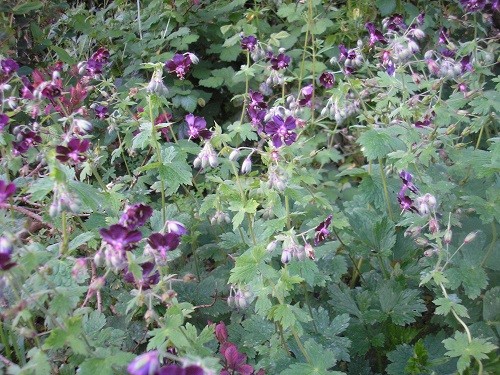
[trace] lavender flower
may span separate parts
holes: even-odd
[[[119,224],[130,230],[136,229],[144,225],[147,220],[152,216],[153,212],[152,207],[142,204],[133,204],[135,205],[128,206],[120,217]]]
[[[130,375],[149,375],[158,374],[158,372],[160,367],[160,363],[158,357],[158,351],[152,351],[143,354],[137,357],[127,366],[127,370]]]
[[[333,73],[331,72],[324,72],[320,75],[319,79],[319,83],[324,87],[327,89],[329,89],[333,87],[335,83],[335,77]]]
[[[328,217],[315,228],[315,234],[314,245],[316,246],[321,242],[325,240],[326,238],[330,233],[331,232],[327,229],[330,224],[331,224],[332,216],[333,215],[329,215]]]
[[[290,145],[296,141],[297,134],[292,130],[296,128],[296,120],[293,116],[289,116],[284,120],[280,115],[274,115],[271,120],[267,122],[265,128],[265,132],[272,137],[274,147],[281,147],[283,143]]]
[[[67,162],[69,161],[73,163],[83,162],[87,158],[84,154],[89,148],[91,142],[87,139],[81,140],[77,138],[73,138],[68,142],[67,146],[56,146],[56,151],[57,153],[56,158],[62,162]]]
[[[0,237],[0,269],[4,271],[8,270],[16,265],[16,263],[11,261],[13,260],[11,258],[13,249],[11,242],[5,237]]]
[[[188,231],[186,227],[181,223],[177,221],[172,220],[168,220],[166,223],[167,232],[176,234],[179,236],[185,235]]]
[[[243,50],[252,51],[256,48],[258,42],[256,37],[252,35],[248,36],[241,39],[241,47]]]
[[[188,134],[190,139],[195,139],[199,138],[208,139],[212,136],[212,132],[206,128],[206,120],[202,117],[194,116],[193,114],[189,114],[185,116],[185,120],[188,126]]]
[[[0,203],[2,203],[6,202],[8,198],[12,196],[15,192],[17,186],[13,183],[6,183],[5,181],[1,180],[0,181]]]
[[[191,67],[192,61],[189,54],[175,54],[173,58],[165,63],[165,67],[169,73],[175,74],[179,79],[183,80]]]
[[[288,67],[291,61],[291,58],[283,53],[281,53],[276,56],[273,56],[270,60],[271,65],[272,69],[277,70],[279,70],[284,69]]]
[[[154,269],[154,263],[150,262],[146,262],[141,265],[142,271],[142,278],[138,280],[134,277],[133,273],[129,271],[126,272],[123,277],[124,281],[131,283],[135,283],[141,290],[149,289],[152,285],[156,285],[160,279],[160,275],[158,271]]]
[[[102,228],[99,232],[104,241],[113,249],[120,252],[131,250],[135,246],[134,243],[140,241],[142,237],[141,232],[137,230],[131,230],[122,225],[118,224],[115,224],[109,227],[109,229]]]

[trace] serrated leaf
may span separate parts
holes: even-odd
[[[73,240],[72,239],[68,245],[69,252],[76,249],[82,245],[87,243],[89,241],[95,237],[95,234],[92,232],[84,232],[75,237]]]
[[[415,318],[419,316],[423,312],[427,310],[425,305],[419,297],[421,291],[414,289],[402,289],[402,287],[394,281],[389,280],[381,284],[377,290],[382,311],[388,314],[394,324],[399,325],[403,325],[415,322]]]
[[[366,157],[370,161],[385,157],[388,154],[399,149],[405,149],[404,143],[392,134],[391,135],[387,129],[370,129],[366,131],[359,137],[358,142],[362,147],[363,153]]]
[[[466,307],[460,304],[461,300],[457,296],[453,294],[449,294],[447,299],[446,297],[436,299],[432,302],[437,306],[435,313],[437,314],[446,316],[448,314],[453,310],[458,316],[463,317],[469,317]]]

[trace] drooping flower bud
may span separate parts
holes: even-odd
[[[463,244],[467,244],[475,240],[476,237],[478,232],[476,231],[469,233],[465,238],[463,242],[465,243]]]

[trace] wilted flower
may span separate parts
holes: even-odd
[[[56,151],[57,153],[56,158],[62,162],[67,162],[69,161],[73,163],[83,162],[87,158],[84,154],[89,148],[91,142],[87,139],[81,140],[77,138],[73,138],[68,142],[67,146],[56,146]]]
[[[333,87],[335,83],[335,77],[333,73],[331,72],[324,72],[320,75],[319,79],[319,83],[324,87],[328,89]]]
[[[254,50],[257,45],[257,41],[258,42],[256,37],[252,35],[246,37],[242,37],[241,42],[241,47],[243,50],[252,51]]]
[[[190,139],[194,139],[199,138],[208,139],[212,136],[212,132],[206,128],[206,120],[202,117],[192,115],[194,114],[189,114],[185,116],[185,120],[188,126],[188,134]]]
[[[274,147],[281,147],[283,143],[290,145],[296,141],[297,135],[293,130],[296,128],[296,119],[292,116],[288,116],[285,120],[279,115],[274,115],[271,120],[267,122],[265,126],[265,133],[271,136]]]
[[[11,258],[13,249],[11,242],[10,241],[10,240],[5,237],[1,236],[3,237],[0,237],[0,269],[4,271],[5,271],[15,266],[16,264],[14,261],[13,263]]]
[[[6,181],[0,180],[0,203],[2,203],[6,202],[9,197],[13,195],[16,189],[16,185],[13,183],[8,183],[4,182]]]
[[[128,206],[120,217],[119,224],[125,227],[130,230],[136,229],[144,225],[147,220],[152,216],[153,211],[151,207],[147,205],[141,204],[133,204],[135,205]]]
[[[314,245],[316,246],[321,242],[325,240],[326,238],[330,233],[328,229],[328,227],[331,223],[332,217],[331,213],[328,217],[315,228],[315,234]]]
[[[141,232],[137,230],[131,230],[124,226],[119,224],[115,224],[106,229],[102,228],[99,232],[104,241],[112,248],[117,251],[124,251],[131,250],[135,246],[134,243],[140,241],[142,237]]]
[[[173,58],[165,63],[165,67],[169,73],[176,74],[177,77],[182,80],[188,72],[192,63],[192,61],[189,54],[175,54]]]
[[[153,375],[157,374],[160,367],[160,364],[158,356],[158,351],[152,351],[143,354],[137,357],[127,366],[127,370],[130,375]]]
[[[123,278],[126,282],[131,283],[135,283],[139,288],[143,289],[149,289],[152,285],[156,285],[160,279],[160,275],[158,271],[154,269],[155,265],[151,262],[148,262],[141,264],[142,274],[142,278],[138,280],[134,276],[132,272],[128,271],[124,274]]]

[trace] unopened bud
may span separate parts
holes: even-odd
[[[248,173],[251,171],[252,167],[252,162],[250,156],[247,156],[242,164],[241,169],[241,173],[244,174]]]
[[[463,242],[466,244],[470,243],[471,242],[475,239],[477,235],[477,231],[473,232],[472,232],[468,234],[465,238]]]
[[[275,240],[271,242],[267,245],[266,250],[269,252],[271,252],[275,250],[277,246],[277,241]]]
[[[415,239],[415,243],[419,246],[426,246],[428,244],[428,240],[422,237],[419,237]]]
[[[434,234],[438,232],[439,230],[439,225],[438,221],[434,218],[433,218],[429,220],[429,229],[430,233]]]
[[[407,237],[409,236],[413,238],[417,236],[421,233],[421,227],[417,226],[415,227],[411,227],[407,229],[404,233],[404,236]]]
[[[443,240],[445,244],[447,244],[451,243],[452,237],[452,232],[450,228],[448,227],[445,232]]]
[[[144,319],[148,324],[153,322],[156,316],[156,314],[153,310],[149,309],[145,312]]]
[[[240,155],[240,153],[239,149],[235,149],[230,153],[229,158],[229,160],[234,161],[238,159]]]
[[[102,251],[98,251],[94,256],[94,262],[98,268],[104,265],[105,261],[105,256],[103,252]]]
[[[315,254],[313,246],[311,244],[307,243],[304,247],[305,254],[306,254],[309,259],[314,260],[315,260]]]
[[[186,282],[191,282],[196,280],[196,276],[194,274],[188,273],[183,276],[183,281]]]
[[[177,294],[174,290],[170,289],[163,293],[161,297],[161,298],[163,302],[165,302],[169,301],[174,298],[177,297]]]
[[[281,257],[281,261],[284,265],[285,264],[289,263],[292,258],[292,255],[289,249],[283,249]]]

